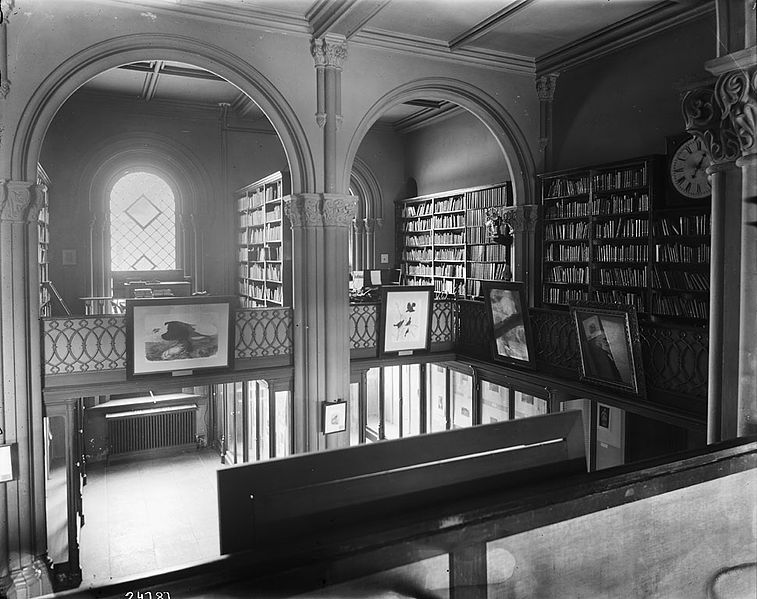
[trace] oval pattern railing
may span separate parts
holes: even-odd
[[[445,343],[454,344],[457,321],[457,316],[456,303],[453,301],[436,301],[433,305],[431,328],[431,344],[441,344]]]
[[[350,349],[365,349],[376,348],[378,345],[378,333],[379,303],[358,303],[350,305],[350,322],[349,326],[350,342]]]
[[[126,358],[126,328],[124,315],[97,315],[72,318],[46,318],[42,320],[42,343],[44,355],[44,375],[58,375],[124,369]],[[236,359],[291,355],[293,346],[291,309],[287,308],[239,309],[236,314],[235,355]]]

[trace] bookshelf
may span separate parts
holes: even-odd
[[[402,284],[410,285],[433,285],[437,293],[465,297],[480,297],[481,282],[488,280],[504,280],[509,273],[511,245],[492,242],[487,239],[486,222],[486,210],[512,206],[512,193],[510,183],[497,184],[450,191],[407,199],[398,204],[398,241]]]
[[[291,244],[289,235],[291,228],[284,212],[283,198],[290,194],[290,181],[288,172],[277,172],[237,190],[236,195],[238,230],[238,292],[242,307],[291,306]]]
[[[708,318],[709,312],[710,216],[708,208],[701,208],[662,210],[655,212],[652,223],[652,236],[654,260],[650,274],[651,302],[650,313],[659,316],[692,318],[703,320]]]
[[[563,306],[574,300],[589,300],[607,303],[620,303],[634,305],[639,313],[651,313],[649,278],[653,260],[650,222],[654,213],[654,204],[662,187],[662,156],[649,156],[604,165],[541,175],[542,202],[544,211],[542,231],[542,301],[544,305]]]
[[[38,164],[37,171],[37,183],[42,189],[42,199],[37,222],[38,234],[38,248],[39,310],[39,317],[52,317],[52,300],[48,284],[49,280],[49,245],[50,241],[49,228],[49,209],[48,192],[50,185],[50,179],[42,167]]]

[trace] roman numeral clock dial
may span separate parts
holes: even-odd
[[[675,152],[670,163],[670,170],[669,174],[671,182],[676,191],[687,198],[703,198],[711,194],[711,189],[706,170],[710,166],[710,162],[703,142],[697,138],[692,138],[681,145]]]

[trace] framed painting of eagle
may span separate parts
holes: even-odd
[[[234,308],[235,298],[224,296],[198,296],[126,300],[126,360],[127,378],[166,374],[174,376],[194,374],[198,371],[232,369],[234,356]]]

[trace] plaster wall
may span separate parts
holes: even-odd
[[[692,21],[597,60],[562,73],[558,78],[553,107],[554,170],[604,163],[649,154],[665,152],[665,137],[684,131],[680,92],[688,86],[707,79],[703,65],[714,54],[716,26],[714,12],[705,17]]]
[[[510,180],[510,174],[502,151],[491,133],[478,118],[465,111],[432,125],[415,131],[406,135],[407,158],[405,176],[414,179],[417,185],[417,194],[422,195]]]

